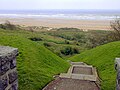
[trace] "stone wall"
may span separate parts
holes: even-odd
[[[13,48],[6,46],[8,47],[2,46],[0,46],[0,90],[18,90],[18,76],[16,68],[16,57],[18,54],[18,49],[17,48]]]

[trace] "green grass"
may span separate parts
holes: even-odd
[[[50,51],[41,45],[40,43],[34,42],[28,39],[30,37],[37,36],[41,37],[41,35],[36,33],[32,33],[27,31],[19,31],[4,30],[0,29],[0,45],[9,46],[14,47],[19,49],[19,55],[17,59],[17,66],[19,77],[19,90],[40,90],[48,83],[52,80],[53,80],[53,75],[59,74],[59,73],[67,71],[69,64],[65,61],[59,57],[54,54]]]
[[[84,52],[78,55],[74,56],[70,58],[69,59],[73,61],[81,61],[94,66],[97,67],[98,73],[102,81],[101,82],[102,90],[115,90],[116,76],[116,71],[114,69],[114,61],[116,57],[120,57],[120,41],[116,42],[114,42],[100,46],[99,46],[95,48]]]
[[[62,38],[58,36],[61,35],[69,37],[73,37],[77,34],[86,34],[88,33],[80,32],[67,31],[49,32],[33,32],[18,30],[4,30],[0,29],[0,45],[9,46],[14,47],[19,49],[19,55],[17,59],[17,66],[19,77],[19,90],[39,90],[41,89],[52,80],[53,80],[53,77],[51,76],[67,71],[69,64],[64,60],[54,54],[55,53],[59,53],[60,50],[65,48],[67,46],[76,47],[80,49],[80,51],[81,54],[74,56],[70,58],[66,57],[63,58],[68,59],[69,59],[73,61],[82,61],[88,63],[86,64],[91,64],[97,68],[99,75],[102,80],[101,82],[102,88],[102,90],[113,90],[115,89],[115,85],[116,73],[114,69],[114,60],[115,58],[120,56],[120,42],[115,42],[100,46],[90,50],[88,50],[82,53],[81,52],[85,50],[87,49],[84,44],[82,46],[80,41],[80,46],[77,46],[75,43],[76,40],[67,40],[71,43],[69,44],[65,44],[65,42],[66,38]],[[28,39],[28,38],[32,38],[30,37],[35,37],[42,38],[43,41],[35,42]],[[43,42],[52,43],[52,46],[48,49],[52,50],[50,51],[43,46]],[[97,33],[105,33],[102,31],[97,31]],[[52,35],[53,34],[56,34],[56,36]],[[93,32],[95,31],[91,31],[90,33]],[[85,40],[87,39],[83,39],[81,40]],[[48,33],[53,33],[51,34]]]

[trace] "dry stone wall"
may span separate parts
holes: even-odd
[[[4,46],[0,46],[0,90],[18,90],[18,76],[16,66],[16,58],[18,54],[18,49],[16,48],[12,48],[7,46],[7,47]]]

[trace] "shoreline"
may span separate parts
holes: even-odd
[[[71,28],[75,28],[87,30],[111,30],[110,27],[110,20],[75,20],[71,19],[51,18],[18,18],[20,17],[16,18],[4,17],[0,17],[0,23],[5,23],[6,20],[7,22],[7,20],[16,25],[27,26],[40,26],[54,28],[66,28],[64,27]]]

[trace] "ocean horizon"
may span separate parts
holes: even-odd
[[[64,9],[66,10],[62,9],[57,9],[51,10],[53,9],[49,10],[48,9],[46,10],[0,10],[0,17],[15,18],[51,18],[62,19],[66,19],[81,20],[113,20],[117,18],[120,18],[120,10],[98,10],[94,9],[90,10],[82,10]]]

